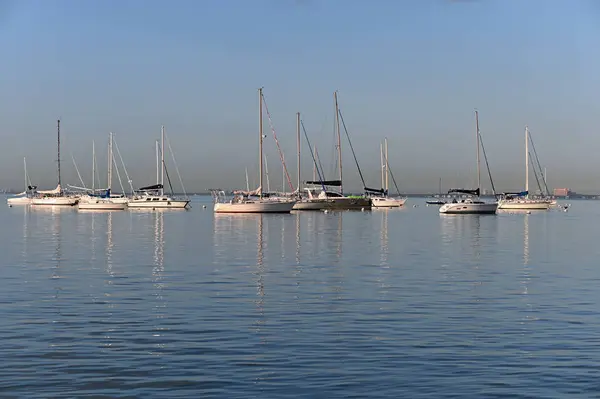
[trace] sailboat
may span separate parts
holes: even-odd
[[[454,200],[441,206],[439,212],[443,214],[495,214],[497,210],[498,204],[497,202],[486,202],[479,199],[481,186],[480,159],[480,140],[481,140],[479,128],[478,111],[475,111],[476,125],[477,164],[477,189],[452,189],[448,191],[448,195],[454,193],[471,195],[471,197],[460,201]],[[488,168],[488,175],[489,173],[489,166]]]
[[[26,158],[24,156],[23,160],[24,164],[25,184],[25,191],[15,195],[7,199],[7,205],[27,205],[31,204],[32,198],[34,194],[37,187],[31,185],[28,175],[27,170]]]
[[[441,199],[442,195],[443,195],[441,187],[442,187],[442,179],[440,176],[439,181],[438,195],[439,199],[430,200],[426,200],[426,204],[431,205],[443,205],[446,203],[445,201]]]
[[[394,197],[388,197],[389,189],[389,174],[390,176],[389,164],[387,138],[384,139],[384,144],[380,145],[381,165],[381,172],[382,186],[385,193],[381,196],[375,196],[371,197],[371,202],[373,207],[383,207],[387,208],[394,207],[400,207],[404,205],[406,201],[406,198]],[[399,196],[399,190],[396,184],[395,180],[392,175],[395,184]],[[385,155],[383,154],[385,149]]]
[[[160,171],[160,180],[157,184],[145,187],[139,189],[140,194],[134,195],[128,202],[129,208],[144,209],[184,209],[188,207],[190,200],[186,199],[177,199],[171,196],[165,195],[164,188],[164,178],[166,167],[164,156],[165,133],[164,126],[161,126],[161,142],[160,151],[161,157],[160,162],[161,166]],[[157,181],[159,168],[158,165],[158,155],[157,158]]]
[[[534,199],[529,197],[529,171],[530,167],[529,163],[529,141],[530,139],[528,127],[526,125],[525,130],[525,191],[517,193],[504,193],[504,198],[498,202],[498,209],[509,210],[519,209],[526,210],[548,210],[551,204],[551,201],[544,199]]]
[[[293,210],[321,210],[325,209],[332,210],[362,210],[371,208],[371,203],[370,199],[364,196],[346,196],[343,192],[342,154],[341,139],[340,113],[337,94],[337,91],[334,92],[336,130],[339,176],[338,180],[326,180],[318,165],[317,160],[313,157],[316,169],[319,176],[319,180],[308,181],[304,182],[311,187],[305,188],[308,197],[296,203]],[[339,191],[335,191],[334,187],[339,187]]]
[[[112,152],[112,131],[109,135],[108,158],[108,176],[107,178],[108,182],[106,192],[104,195],[97,195],[95,192],[95,171],[96,165],[95,146],[93,146],[92,163],[93,163],[92,180],[92,193],[81,197],[78,204],[78,210],[125,210],[127,207],[127,203],[126,198],[119,198],[111,199],[111,192],[112,170],[113,159]]]
[[[57,151],[58,155],[57,164],[57,170],[58,182],[57,187],[53,190],[38,191],[39,197],[33,198],[31,202],[32,205],[66,206],[73,206],[77,204],[78,198],[66,196],[62,189],[61,184],[60,137],[60,120],[57,120]]]
[[[272,198],[268,198],[263,197],[263,164],[264,160],[263,153],[263,141],[264,137],[263,130],[263,98],[262,88],[259,89],[259,185],[258,189],[252,192],[236,192],[235,196],[231,200],[227,200],[223,191],[217,193],[213,193],[214,199],[214,213],[289,213],[292,209],[296,201],[291,199],[279,197]],[[258,197],[255,200],[252,196]]]

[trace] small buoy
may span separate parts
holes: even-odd
[[[416,203],[414,206],[413,204],[413,208],[416,208],[417,207]]]
[[[328,212],[328,210],[326,209],[323,211],[326,215]]]
[[[11,208],[12,206],[12,204],[8,204],[8,207]]]
[[[152,209],[153,211],[157,209],[153,207]]]
[[[364,212],[364,206],[362,209],[361,207],[361,211]]]
[[[203,205],[203,208],[206,209],[206,205]]]
[[[531,214],[531,211],[527,211],[526,214]]]

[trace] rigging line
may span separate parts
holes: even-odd
[[[398,186],[394,177],[393,173],[389,167],[389,163],[387,158],[384,153],[384,158],[387,170],[389,172],[395,187],[399,196],[401,195]],[[387,191],[386,194],[387,195],[388,195]]]
[[[273,125],[272,120],[266,101],[264,94],[262,94],[262,99],[268,119],[271,130],[277,147],[280,159],[284,169],[287,181],[291,191],[295,191],[285,163],[284,159],[275,130]]]
[[[482,137],[479,131],[478,132],[479,138],[481,145],[482,150],[484,157],[488,174],[492,188],[493,194],[495,198],[496,196],[496,192],[495,188],[490,169],[487,156],[486,153]],[[478,187],[479,191],[480,190],[482,188]]]
[[[118,166],[115,158],[113,154],[112,159],[112,161],[116,171],[118,178],[119,183],[123,194],[125,194],[125,190],[122,181]],[[114,143],[114,136],[113,138],[113,145]]]
[[[531,134],[531,133],[528,129],[529,140],[532,146],[533,151],[539,170],[540,174],[542,174],[543,176],[541,166],[537,153]],[[549,196],[550,194],[547,184],[547,183],[544,178],[543,180],[546,191],[546,195]],[[541,191],[541,186],[540,189]]]
[[[166,163],[163,162],[163,165],[162,165],[165,172],[165,174],[167,178],[171,192],[171,195],[174,195],[174,192],[172,184],[168,170],[166,166]],[[159,150],[159,154],[162,158],[162,153],[163,149],[161,147]],[[163,187],[164,189],[164,186]]]
[[[80,173],[77,166],[73,153],[72,155],[72,160],[76,171],[82,185],[82,186],[86,187],[85,183],[84,183]]]
[[[168,135],[166,135],[166,139],[171,156],[174,163],[177,174],[183,191],[184,196],[187,200],[187,195],[183,182],[177,163],[175,157],[175,155],[172,149]]]
[[[339,115],[347,138],[349,143],[349,145],[355,161],[360,177],[363,184],[363,188],[366,188],[366,186],[364,178],[360,167],[354,150],[351,142],[349,134],[347,129],[342,115],[341,110],[339,110]]]
[[[125,175],[128,181],[131,191],[132,195],[136,194],[135,193],[135,190],[133,186],[132,181],[129,175],[128,174],[125,164],[122,157],[117,143],[113,134],[113,144],[117,151],[118,156],[124,169]]]
[[[306,140],[310,150],[311,156],[312,158],[323,189],[323,191],[326,191],[324,184],[323,185],[324,180],[324,176],[323,176],[315,157],[315,155],[313,151],[313,148],[308,137],[307,133],[302,120],[300,121]]]
[[[539,190],[542,192],[543,195],[543,190],[540,183],[540,179],[538,178],[538,174],[535,168],[533,168],[534,177],[535,177]],[[532,156],[531,152],[529,152],[529,155]]]

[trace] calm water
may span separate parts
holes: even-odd
[[[574,201],[571,211],[489,216],[439,216],[436,207],[425,207],[424,200],[410,199],[405,210],[251,216],[213,215],[211,206],[204,210],[196,199],[192,211],[151,212],[79,213],[74,209],[53,210],[0,207],[2,266],[0,270],[0,397],[259,398],[390,398],[597,397],[600,390],[600,202]]]

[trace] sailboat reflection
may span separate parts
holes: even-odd
[[[383,265],[388,265],[389,250],[388,245],[388,221],[389,209],[381,209],[381,216],[380,249],[380,263],[383,267]]]
[[[264,252],[263,229],[263,214],[258,215],[258,221],[257,225],[258,229],[257,234],[257,266],[256,271],[254,274],[256,278],[258,300],[255,302],[259,313],[259,317],[255,323],[256,326],[255,331],[259,333],[261,332],[261,327],[265,325],[266,322],[264,312],[264,299],[265,295],[264,276],[265,272],[264,263]],[[266,342],[263,337],[261,341]]]
[[[163,292],[165,284],[164,283],[164,212],[157,212],[153,214],[155,219],[154,232],[154,263],[152,271],[153,285],[155,289],[155,297],[157,302],[154,308],[156,325],[155,323],[154,329],[155,331],[153,335],[157,339],[163,335],[163,331],[168,330],[166,327],[161,327],[159,323],[166,316],[166,303]],[[163,342],[159,342],[155,344],[156,349],[161,349],[166,346]]]

